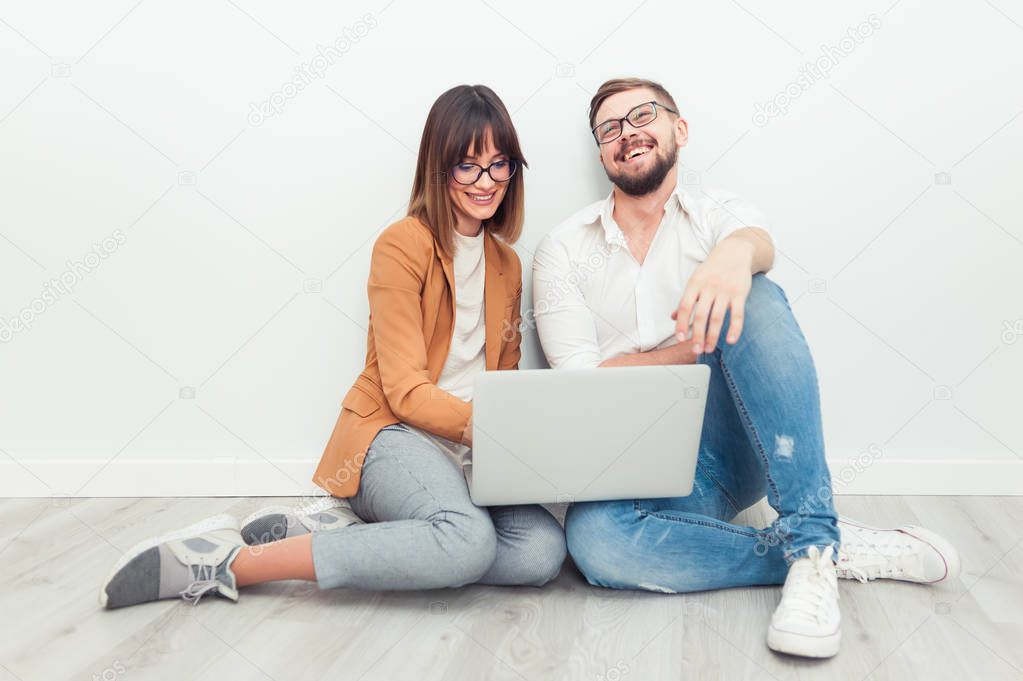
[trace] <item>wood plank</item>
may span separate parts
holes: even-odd
[[[840,513],[876,525],[923,524],[945,533],[963,552],[964,578],[954,584],[932,587],[893,582],[842,582],[843,650],[831,661],[801,660],[771,653],[764,643],[766,627],[780,592],[775,586],[678,595],[615,591],[589,586],[569,561],[557,581],[543,588],[471,587],[415,593],[319,590],[315,584],[293,581],[245,588],[240,603],[210,598],[196,606],[167,601],[113,611],[102,611],[95,599],[98,586],[119,553],[139,540],[223,511],[241,516],[268,503],[300,503],[302,499],[249,499],[227,498],[145,499],[0,500],[0,547],[5,588],[0,595],[0,681],[45,681],[120,677],[136,679],[381,679],[600,679],[615,681],[690,678],[769,679],[898,679],[1023,678],[1023,609],[1023,497],[863,497],[841,496],[836,500]],[[774,514],[763,502],[741,514],[738,522],[762,527]]]

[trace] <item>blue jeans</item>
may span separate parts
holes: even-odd
[[[825,458],[817,378],[811,354],[782,289],[761,273],[753,276],[741,337],[735,345],[724,343],[731,316],[727,312],[715,352],[701,354],[698,361],[712,368],[693,491],[686,497],[577,503],[569,509],[566,521],[568,550],[590,584],[615,588],[681,592],[784,582],[789,564],[812,546],[838,545],[837,516],[832,505],[831,482]],[[730,519],[765,496],[780,517],[764,530],[732,524]]]

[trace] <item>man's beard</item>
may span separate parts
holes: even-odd
[[[658,147],[651,151],[655,156],[654,161],[646,172],[637,175],[625,172],[615,175],[605,167],[606,175],[611,182],[626,194],[633,196],[645,196],[658,188],[672,168],[676,165],[678,152],[677,147],[672,147],[670,154],[662,154]]]

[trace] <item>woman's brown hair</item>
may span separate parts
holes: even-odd
[[[408,212],[428,226],[445,255],[452,256],[456,218],[448,189],[451,168],[462,162],[471,146],[478,152],[490,130],[495,148],[523,167],[527,165],[521,151],[517,135],[505,105],[491,89],[482,85],[459,85],[443,93],[432,106],[425,124],[420,144],[416,170]],[[483,222],[483,228],[500,237],[507,243],[514,243],[520,235],[524,219],[524,190],[523,175],[521,167],[507,183],[506,192],[493,217]]]

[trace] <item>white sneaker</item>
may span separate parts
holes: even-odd
[[[914,526],[907,526],[891,529],[874,528],[852,520],[840,519],[838,525],[841,532],[841,543],[837,568],[838,576],[845,579],[855,579],[861,582],[877,579],[891,579],[929,584],[955,579],[960,574],[961,564],[958,552],[948,541],[930,530]]]
[[[833,561],[834,550],[832,546],[825,547],[822,553],[816,546],[809,548],[806,556],[791,563],[783,589],[781,601],[774,613],[767,634],[767,647],[779,652],[807,657],[824,658],[833,656],[838,652],[841,638],[839,600],[835,567]]]

